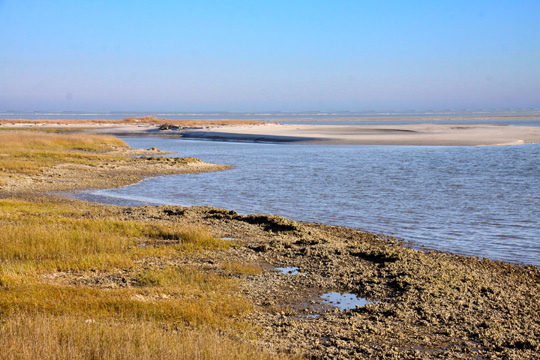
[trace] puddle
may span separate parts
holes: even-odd
[[[299,274],[298,267],[285,267],[281,268],[276,268],[276,270],[277,270],[284,274],[293,275]]]
[[[318,318],[319,316],[320,318],[320,314],[311,314],[307,315],[300,315],[292,319],[295,320],[313,320]]]
[[[137,245],[140,247],[144,247],[148,245],[146,243],[142,243]]]
[[[236,238],[228,237],[222,237],[221,240],[232,241],[238,240]]]
[[[347,310],[354,309],[358,307],[362,307],[371,302],[364,298],[358,298],[355,294],[347,293],[342,294],[335,292],[327,293],[322,295],[321,297],[325,303],[329,304],[338,308],[342,310]]]

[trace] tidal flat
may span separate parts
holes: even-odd
[[[195,356],[206,358],[318,358],[322,359],[381,358],[536,358],[540,350],[540,271],[536,266],[519,265],[436,251],[422,251],[392,237],[344,227],[298,222],[272,215],[240,215],[234,211],[209,207],[158,206],[126,207],[93,204],[46,195],[48,191],[117,186],[140,180],[141,176],[227,169],[190,159],[169,160],[158,150],[131,150],[109,138],[81,150],[85,137],[70,140],[70,135],[51,134],[48,143],[25,141],[25,149],[1,149],[0,205],[2,226],[0,271],[2,349],[12,349],[5,358],[15,358],[15,349],[29,348],[27,359],[41,354],[34,342],[46,342],[52,353],[69,359],[61,340],[69,333],[83,334],[70,340],[78,354],[114,354],[114,345],[100,340],[104,329],[123,329],[125,335],[118,352],[142,358],[155,358],[156,354]],[[333,292],[349,293],[368,300],[368,304],[344,311],[326,303],[322,295]],[[298,274],[283,274],[275,268],[298,267]],[[175,353],[166,350],[176,341]],[[158,341],[153,333],[157,331],[164,340]],[[33,330],[30,336],[24,334],[25,327]]]

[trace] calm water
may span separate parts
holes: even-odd
[[[540,265],[540,144],[500,147],[352,146],[296,145],[220,142],[149,138],[125,138],[132,147],[147,148],[154,146],[177,152],[177,156],[194,156],[209,162],[234,165],[234,169],[216,173],[169,176],[150,179],[121,189],[90,191],[80,195],[87,199],[116,204],[159,204],[208,205],[236,210],[241,213],[272,213],[294,219],[341,225],[394,235],[427,247],[502,260]]]

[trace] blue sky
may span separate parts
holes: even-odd
[[[0,110],[31,111],[37,110],[58,111],[210,111],[395,110],[540,108],[540,1],[316,1],[136,1],[0,0]]]

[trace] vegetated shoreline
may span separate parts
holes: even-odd
[[[378,358],[382,357],[407,358],[460,358],[464,357],[535,358],[540,350],[540,270],[534,266],[525,266],[436,251],[419,251],[393,238],[343,227],[297,222],[271,215],[239,215],[233,211],[208,207],[159,206],[128,207],[94,205],[106,216],[119,220],[172,224],[181,222],[205,224],[216,237],[234,239],[230,249],[186,256],[183,261],[206,271],[220,272],[228,264],[250,264],[261,272],[233,272],[228,275],[239,280],[241,292],[255,304],[255,310],[246,314],[246,319],[260,327],[259,335],[251,341],[271,351],[304,355],[323,359]],[[104,181],[90,175],[88,182],[80,182],[80,168],[64,164],[60,182],[54,181],[60,175],[54,171],[47,176],[51,181],[32,181],[30,185],[4,188],[0,197],[55,202],[78,203],[37,194],[46,191],[121,186],[140,179],[135,175],[146,167],[112,167],[103,169],[102,177],[118,178],[122,181]],[[96,283],[105,283],[111,286],[134,286],[136,279],[128,273],[121,276],[104,273],[92,275],[60,270],[54,274],[55,281],[80,286]],[[370,299],[372,303],[356,309],[341,311],[325,304],[319,296],[332,291],[355,294]],[[299,267],[300,275],[279,274],[275,267]],[[148,265],[162,268],[161,259]],[[158,158],[162,160],[145,160],[166,164],[169,160]],[[154,174],[164,172],[155,168]],[[155,149],[145,151],[160,153]]]
[[[176,174],[196,173],[226,170],[232,166],[207,163],[195,158],[183,158],[163,157],[168,153],[155,148],[151,149],[118,149],[109,153],[118,156],[127,156],[131,158],[125,161],[106,162],[97,166],[83,164],[67,163],[44,169],[39,174],[5,178],[0,185],[0,189],[12,192],[47,192],[113,188],[130,185],[143,180],[147,177]]]

